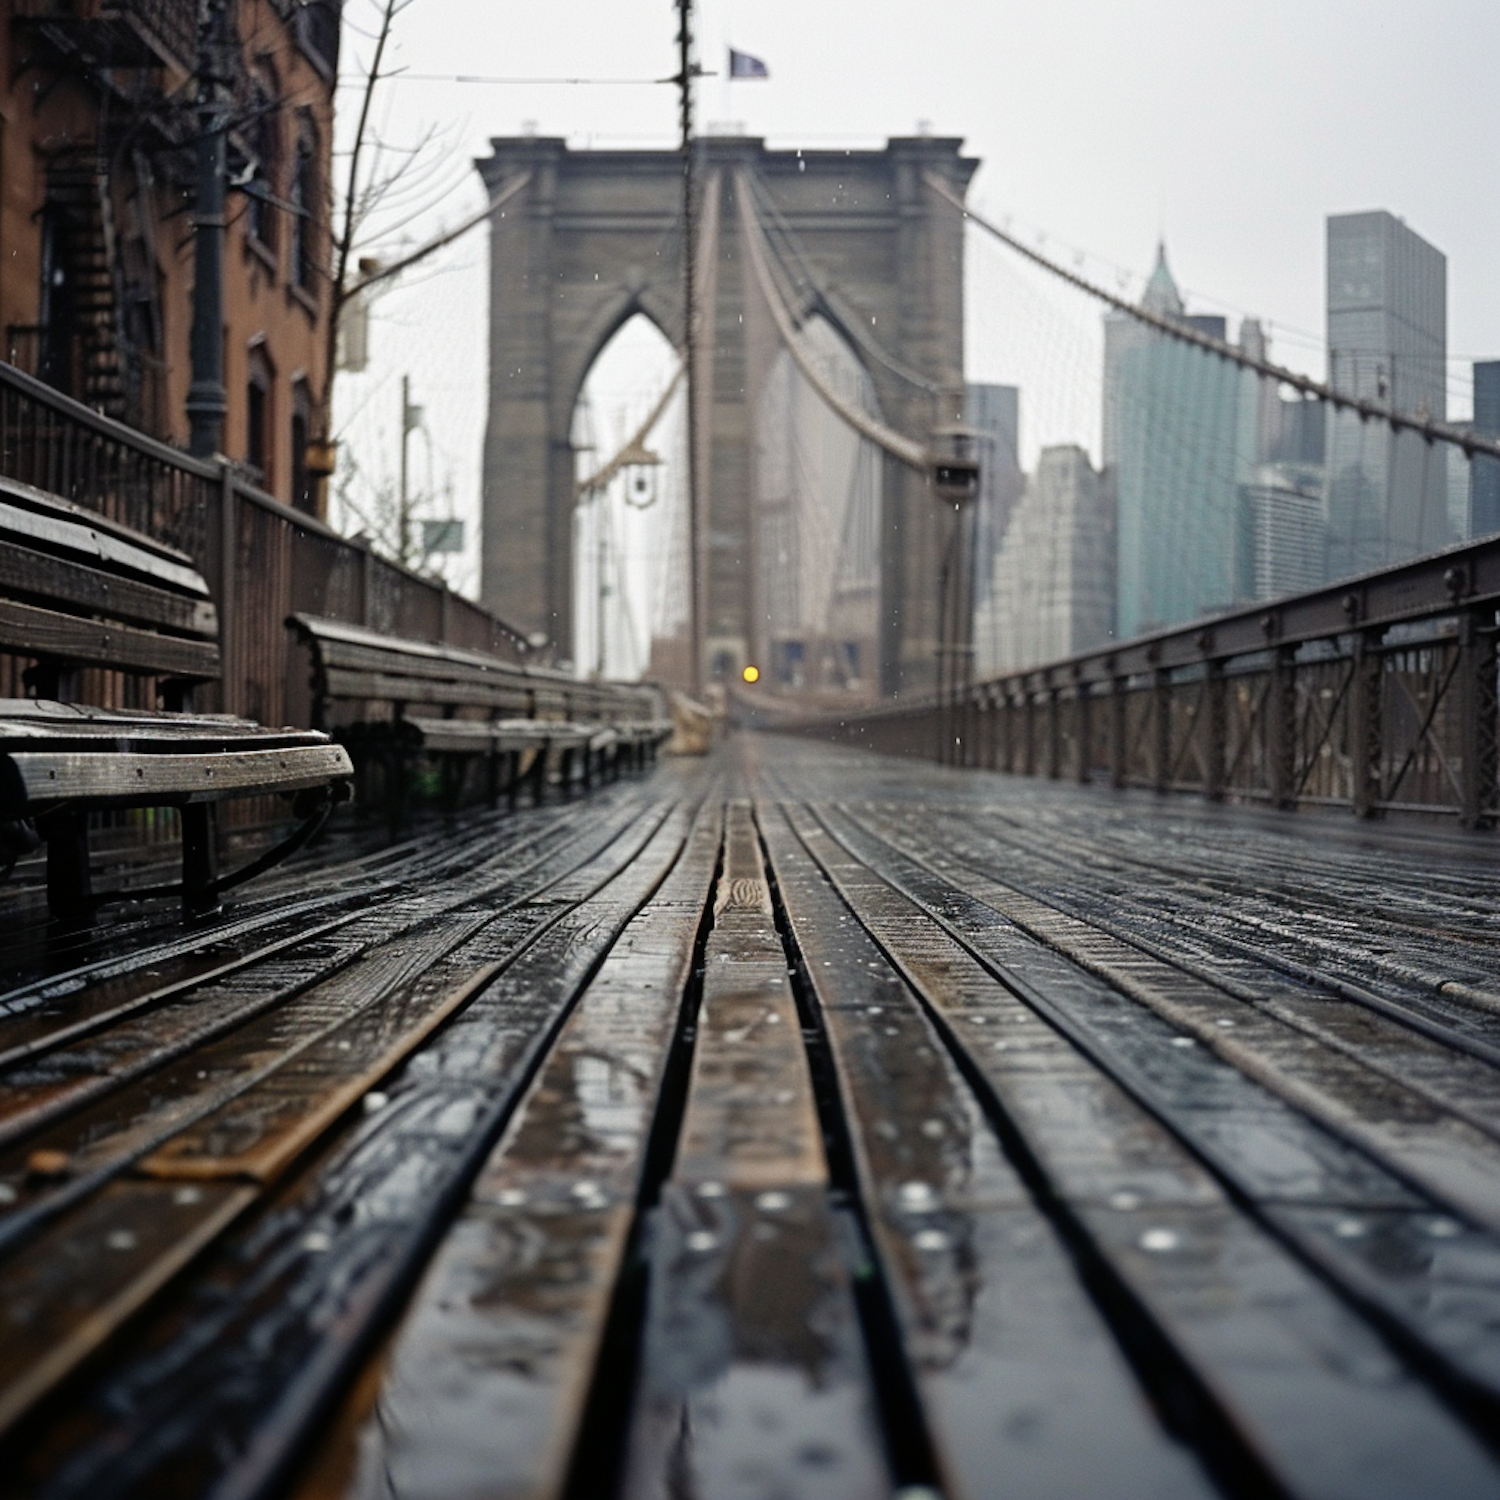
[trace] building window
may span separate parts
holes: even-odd
[[[340,23],[340,6],[337,0],[304,0],[296,12],[298,20],[298,39],[302,49],[324,76],[331,79],[336,75],[339,57]]]
[[[275,204],[281,179],[279,109],[274,90],[258,79],[252,89],[251,113],[245,134],[252,157],[252,174],[246,185],[246,232],[250,238],[274,253],[277,247],[277,219]]]
[[[310,435],[311,402],[306,381],[298,379],[292,384],[291,421],[291,472],[292,482],[290,500],[292,506],[309,514],[316,514],[316,505],[307,460],[307,447]]]
[[[269,490],[272,485],[272,437],[274,374],[272,366],[263,345],[256,345],[249,350],[246,396],[246,434],[245,463],[261,486]]]
[[[317,238],[316,225],[317,192],[316,187],[314,145],[309,136],[305,134],[299,137],[288,192],[288,207],[291,221],[289,237],[289,278],[292,285],[308,293],[315,292],[315,269]]]
[[[72,271],[72,228],[62,210],[49,203],[42,214],[42,237],[39,348],[35,357],[35,372],[46,383],[66,395],[81,397],[79,324]]]

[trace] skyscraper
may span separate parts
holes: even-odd
[[[1500,460],[1485,456],[1475,456],[1470,467],[1470,536],[1479,537],[1500,532]],[[1500,437],[1500,359],[1473,363],[1474,411],[1473,428],[1476,434],[1493,438]]]
[[[975,520],[975,604],[978,608],[988,598],[992,577],[992,565],[1021,494],[1024,479],[1019,462],[1019,388],[1009,385],[969,383],[965,388],[964,423],[977,434],[980,469],[980,489]]]
[[[981,674],[1017,669],[1101,646],[1110,637],[1114,611],[1114,504],[1108,485],[1082,448],[1068,444],[1041,451],[1035,473],[1028,478],[994,561],[993,586],[976,619],[976,665]]]
[[[1236,600],[1241,488],[1253,475],[1262,416],[1257,377],[1226,360],[1158,332],[1123,312],[1105,318],[1105,362],[1103,404],[1103,459],[1113,478],[1118,530],[1117,631],[1123,638],[1227,608]],[[1140,306],[1223,341],[1227,332],[1223,317],[1188,315],[1161,248]],[[1241,337],[1260,339],[1259,326],[1248,320]]]
[[[1330,383],[1341,391],[1391,404],[1400,411],[1446,420],[1446,257],[1387,211],[1329,216],[1327,223],[1327,310]],[[1333,412],[1329,421],[1326,485],[1328,528],[1328,578],[1333,579],[1388,565],[1439,548],[1449,540],[1446,454],[1413,432],[1398,432],[1348,412]]]

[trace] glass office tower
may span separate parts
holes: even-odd
[[[1332,215],[1327,222],[1327,323],[1330,383],[1341,391],[1387,403],[1398,410],[1446,421],[1446,257],[1387,211]],[[1386,566],[1439,548],[1452,539],[1448,516],[1446,451],[1411,432],[1394,433],[1387,424],[1364,420],[1347,411],[1330,416],[1325,480],[1328,536],[1326,576],[1331,580]]]
[[[1124,638],[1230,607],[1237,600],[1241,486],[1254,476],[1261,418],[1256,377],[1226,359],[1158,333],[1122,312],[1106,316],[1102,457],[1113,482],[1117,513],[1117,633]],[[1161,248],[1141,306],[1223,341],[1228,333],[1223,317],[1188,315]]]

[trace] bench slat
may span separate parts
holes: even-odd
[[[164,636],[148,631],[87,620],[7,599],[0,599],[0,645],[17,653],[159,674],[210,680],[219,677],[220,659],[217,643]]]
[[[381,648],[332,640],[319,642],[320,653],[325,667],[356,671],[371,671],[395,675],[409,675],[423,680],[503,682],[523,692],[532,686],[525,672],[498,662],[493,664],[410,652],[394,646]]]
[[[34,550],[0,537],[0,589],[58,601],[104,614],[123,621],[160,626],[211,639],[217,636],[217,616],[213,605],[205,600],[105,572],[95,567]]]
[[[392,702],[468,705],[507,708],[527,708],[526,694],[500,685],[474,682],[433,681],[378,672],[355,672],[329,668],[325,674],[326,696],[338,700],[370,700]]]
[[[9,817],[29,816],[49,805],[75,799],[106,806],[184,805],[219,801],[237,796],[296,791],[352,776],[352,765],[342,746],[326,744],[262,750],[237,750],[197,755],[123,752],[13,752],[0,756],[0,814]]]
[[[145,536],[119,528],[107,528],[100,519],[70,506],[67,511],[37,491],[24,507],[0,498],[0,532],[33,539],[136,574],[189,595],[207,598],[207,585],[185,555],[158,546]]]
[[[190,721],[181,726],[161,725],[136,726],[82,723],[65,727],[22,720],[0,719],[0,752],[95,752],[110,749],[147,754],[179,753],[208,754],[245,745],[259,750],[324,745],[328,737],[316,731],[264,730],[250,724],[224,726]]]
[[[429,719],[404,719],[404,724],[419,735],[423,749],[436,753],[498,753],[544,746],[557,737],[556,730],[565,727],[534,720],[507,720],[488,723],[473,721]]]
[[[186,727],[218,732],[264,732],[256,722],[230,714],[186,712],[140,708],[121,709],[43,699],[0,698],[0,722],[27,721],[70,732],[77,726],[105,725],[121,733],[149,727]]]

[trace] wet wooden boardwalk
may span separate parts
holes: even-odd
[[[674,764],[571,804],[462,820],[390,850],[285,870],[198,933],[148,911],[61,949],[14,937],[0,966],[0,1494],[36,1497],[422,1497],[953,1497],[1500,1497],[1500,841],[1048,786],[761,739],[741,739],[706,763]]]

